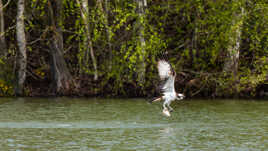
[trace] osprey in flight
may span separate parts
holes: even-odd
[[[173,111],[172,107],[170,107],[171,102],[175,100],[181,100],[185,97],[183,94],[175,92],[175,87],[174,85],[175,81],[176,73],[172,67],[171,64],[164,60],[159,60],[157,65],[159,76],[161,81],[163,81],[163,84],[160,85],[161,90],[163,95],[151,101],[152,102],[161,101],[159,100],[164,100],[163,107],[163,113],[168,116],[170,116],[170,114],[171,113],[168,113]]]

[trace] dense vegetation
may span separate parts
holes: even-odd
[[[33,0],[29,1],[19,0],[0,0],[0,23],[1,27],[0,44],[1,53],[0,64],[1,68],[0,75],[0,96],[7,96],[21,95],[26,96],[70,95],[85,96],[127,96],[131,97],[144,96],[151,96],[157,94],[158,79],[156,63],[159,58],[164,57],[168,59],[177,72],[176,89],[190,97],[252,97],[265,95],[265,88],[268,83],[268,0],[210,0],[206,1],[196,0],[92,0]],[[25,6],[25,10],[19,9]]]

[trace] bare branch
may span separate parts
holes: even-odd
[[[12,0],[8,0],[8,2],[2,7],[0,7],[0,9],[4,9],[6,6],[7,8],[7,6],[10,2]]]

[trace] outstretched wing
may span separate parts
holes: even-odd
[[[158,69],[158,71],[160,78],[163,82],[163,84],[159,86],[162,88],[160,89],[164,92],[162,93],[171,92],[175,92],[174,84],[175,80],[175,78],[176,74],[171,65],[167,61],[163,60],[159,60],[157,65]]]
[[[166,61],[164,60],[159,60],[157,65],[158,69],[159,77],[160,75],[161,80],[165,80],[164,79],[169,77],[172,69],[171,65]]]

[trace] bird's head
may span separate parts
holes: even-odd
[[[185,95],[181,93],[175,93],[177,94],[177,98],[175,99],[180,100],[181,100],[185,98]]]

